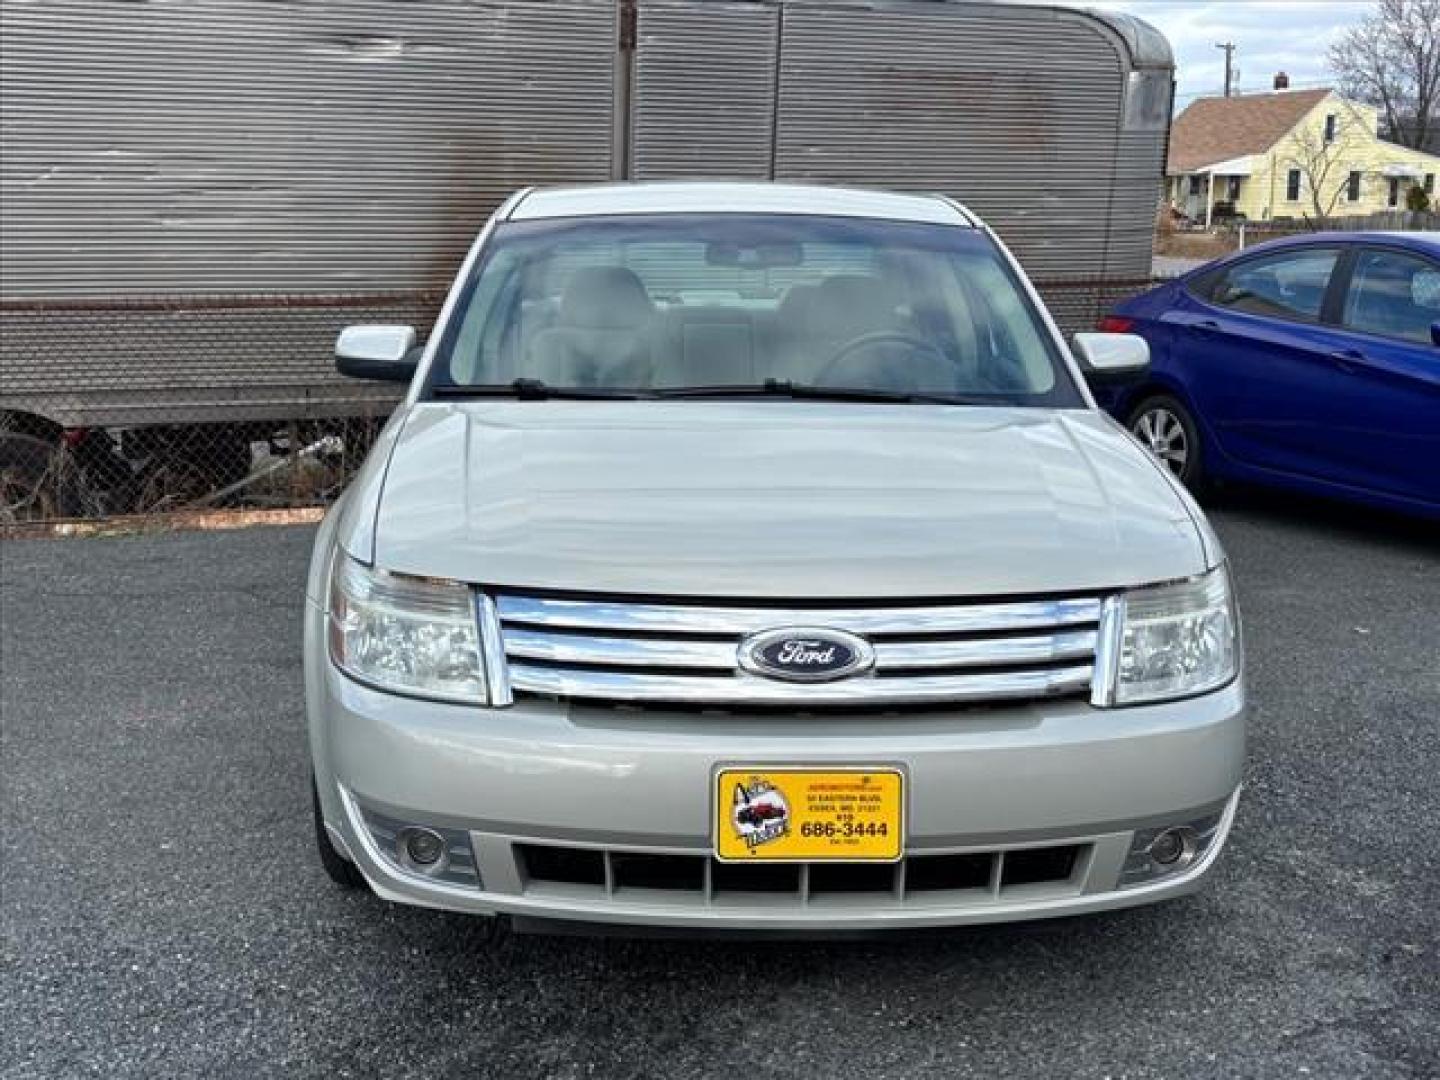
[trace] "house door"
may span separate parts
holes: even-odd
[[[1205,214],[1206,178],[1196,175],[1184,178],[1182,182],[1186,184],[1186,196],[1183,206],[1183,210],[1186,216],[1195,220],[1203,220]]]

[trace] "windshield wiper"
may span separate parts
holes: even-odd
[[[518,378],[507,384],[436,384],[429,387],[430,393],[437,398],[513,397],[520,400],[533,401],[552,399],[594,400],[637,400],[655,396],[647,391],[600,387],[552,386],[538,379]]]
[[[554,386],[532,378],[518,378],[506,384],[434,384],[428,389],[435,398],[513,397],[519,400],[534,401],[555,399],[590,400],[694,399],[740,397],[771,397],[799,400],[874,403],[919,403],[949,405],[995,405],[1009,403],[986,397],[889,390],[859,387],[830,387],[770,378],[761,383],[678,387],[649,390],[600,387]]]
[[[990,399],[938,393],[901,391],[856,387],[829,387],[772,378],[763,383],[665,388],[654,390],[655,396],[661,398],[711,398],[761,396],[844,402],[913,403],[927,403],[951,405],[984,405],[997,403]]]

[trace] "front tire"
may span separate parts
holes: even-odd
[[[1164,393],[1146,397],[1131,410],[1127,424],[1129,430],[1167,469],[1192,491],[1199,491],[1205,481],[1198,427],[1187,407],[1176,397]]]
[[[366,887],[367,883],[358,868],[336,848],[330,838],[324,820],[315,780],[312,775],[312,805],[316,842],[322,866],[332,881],[349,891]]]

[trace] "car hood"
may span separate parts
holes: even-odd
[[[1197,523],[1169,480],[1116,425],[1097,412],[804,402],[526,402],[504,401],[414,404],[395,441],[373,522],[374,559],[386,569],[505,587],[651,595],[774,598],[953,597],[1103,589],[1185,576],[1205,570],[1206,552]]]

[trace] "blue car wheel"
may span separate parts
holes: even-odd
[[[1193,490],[1198,490],[1203,478],[1200,441],[1196,423],[1184,404],[1169,394],[1160,394],[1146,397],[1131,410],[1127,423],[1129,430],[1148,449],[1183,483]]]

